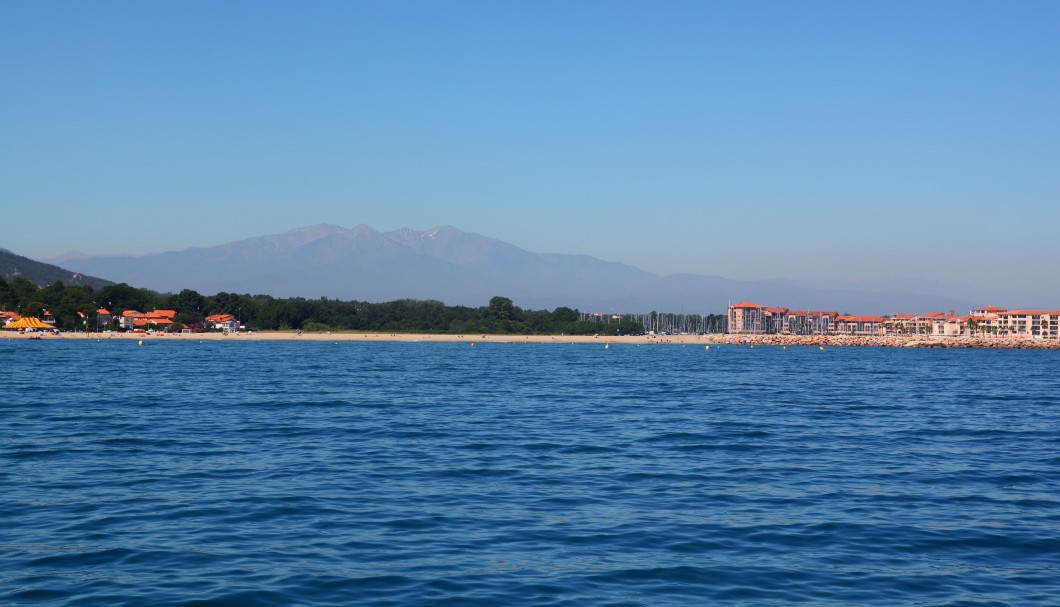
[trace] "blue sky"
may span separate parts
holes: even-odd
[[[1007,304],[1060,305],[1060,283],[1052,273],[1060,245],[1060,2],[331,2],[257,2],[4,3],[0,8],[0,193],[7,216],[0,225],[0,246],[42,260],[76,249],[91,254],[138,253],[206,246],[317,223],[422,229],[449,224],[540,252],[585,253],[663,273],[691,272],[749,279],[776,277],[831,280],[909,277],[991,287],[1014,296]]]

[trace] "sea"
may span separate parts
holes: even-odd
[[[876,348],[528,343],[411,343],[198,341],[182,338],[151,341],[0,340],[0,605],[98,606],[365,606],[1059,605],[1060,595],[1060,351]]]

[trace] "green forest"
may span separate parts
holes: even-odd
[[[117,316],[124,310],[150,311],[156,309],[176,310],[174,327],[156,327],[160,330],[208,330],[203,321],[207,315],[232,313],[247,330],[353,331],[421,333],[453,333],[607,335],[644,333],[646,326],[693,332],[724,330],[723,316],[675,315],[661,314],[612,316],[587,314],[567,307],[558,307],[553,310],[524,310],[514,305],[510,298],[495,296],[482,307],[450,306],[438,301],[422,300],[402,300],[380,303],[333,300],[329,299],[279,298],[263,295],[244,295],[222,292],[207,297],[187,288],[176,294],[164,294],[123,284],[105,286],[97,289],[88,285],[66,286],[60,281],[41,288],[20,276],[8,281],[0,277],[0,309],[13,311],[21,315],[42,317],[46,309],[52,314],[59,329],[96,331],[116,328],[101,325],[96,309],[105,308]]]

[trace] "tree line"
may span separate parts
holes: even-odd
[[[122,283],[96,289],[88,285],[66,286],[60,281],[42,288],[19,276],[10,281],[0,277],[0,308],[16,312],[21,315],[42,317],[46,309],[55,319],[57,328],[64,330],[94,330],[115,328],[102,325],[96,309],[104,308],[116,316],[123,310],[150,311],[156,309],[172,309],[177,313],[174,319],[176,327],[208,329],[204,322],[206,315],[231,314],[246,328],[256,330],[352,331],[424,333],[559,334],[577,335],[608,334],[636,334],[645,332],[644,315],[615,317],[585,314],[568,307],[558,307],[553,310],[523,310],[506,297],[496,295],[483,307],[449,306],[439,301],[406,299],[382,303],[321,299],[289,298],[221,292],[206,296],[188,288],[177,293],[160,293]]]

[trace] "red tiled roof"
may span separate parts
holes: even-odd
[[[109,315],[111,314],[108,310],[103,308],[99,308],[97,311],[98,316],[99,315]]]
[[[747,301],[736,304],[730,306],[731,308],[748,309],[752,309],[765,308],[765,306],[751,302],[745,302]]]
[[[987,307],[980,308],[976,311],[993,312],[1003,312],[1007,310],[993,306],[985,306]]]
[[[173,324],[174,322],[171,318],[160,317],[158,318],[139,318],[133,320],[134,326],[156,325],[160,326]]]
[[[1060,310],[1008,310],[1003,313],[1006,315],[1049,315],[1051,316],[1056,315],[1060,315]]]
[[[146,313],[142,315],[142,317],[152,319],[170,319],[175,315],[175,311],[169,310],[155,310],[155,311]]]
[[[122,312],[122,316],[126,318],[131,318],[134,320],[144,320],[158,322],[171,322],[173,317],[175,315],[175,311],[171,310],[156,310],[152,312],[143,313],[133,310],[126,310]]]

